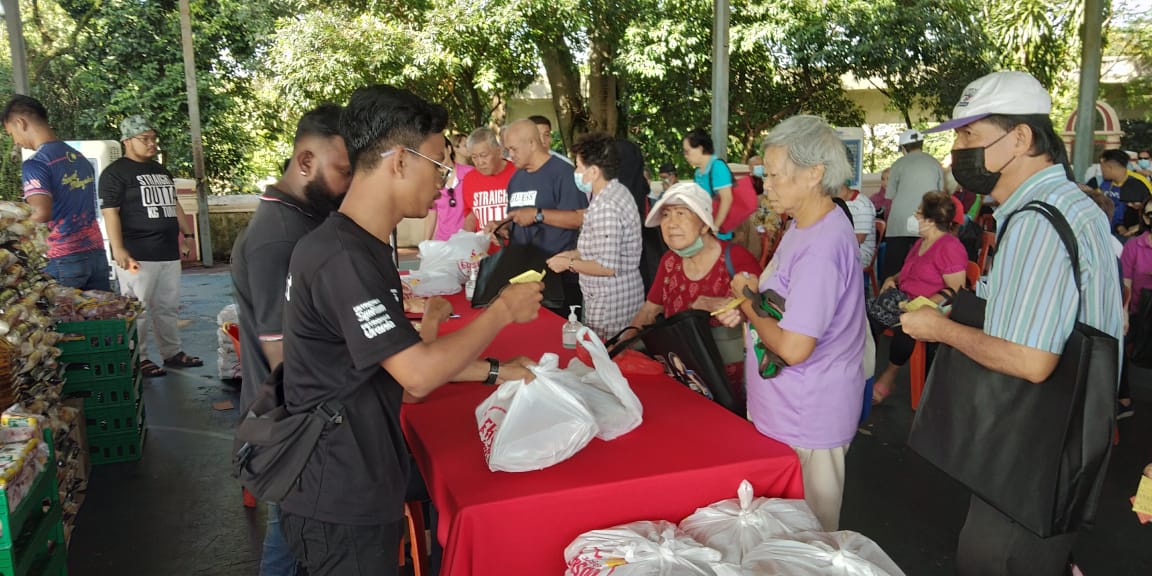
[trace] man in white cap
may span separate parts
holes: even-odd
[[[886,245],[881,278],[886,279],[899,273],[912,246],[919,237],[919,225],[914,218],[925,193],[944,189],[944,171],[938,160],[922,151],[924,136],[919,130],[908,130],[900,134],[898,141],[904,155],[891,166],[885,197],[892,201],[887,220]]]
[[[154,333],[165,367],[196,367],[204,365],[201,359],[183,353],[177,324],[180,293],[181,255],[189,253],[194,241],[193,232],[178,201],[172,175],[154,159],[158,153],[158,137],[150,122],[142,116],[132,115],[120,122],[124,156],[110,164],[102,173],[99,184],[100,204],[122,294],[137,297],[145,306],[138,325],[140,368],[146,378],[162,376],[167,372],[148,358],[147,339],[150,329]]]
[[[999,204],[994,216],[1000,225],[1013,215],[1007,234],[1000,238],[996,257],[986,283],[978,283],[977,294],[987,299],[983,330],[962,325],[934,311],[922,310],[901,315],[904,332],[919,340],[945,343],[985,368],[1043,386],[1055,370],[1069,335],[1078,321],[1119,339],[1123,332],[1121,296],[1107,218],[1077,186],[1069,170],[1067,152],[1050,119],[1051,97],[1036,79],[1026,73],[1007,71],[990,74],[968,85],[953,112],[953,119],[932,130],[956,130],[951,167],[957,182],[967,190],[990,196]],[[959,575],[1015,575],[1052,576],[1068,574],[1075,532],[1042,538],[1015,522],[981,498],[973,495],[956,554]],[[1021,208],[1038,199],[1054,208],[1068,221],[1077,243],[1082,288],[1078,291],[1068,255],[1054,226],[1042,214]],[[1051,434],[1080,434],[1062,421],[1052,421]],[[1043,418],[1038,414],[1013,411],[1002,418]],[[1090,384],[1116,387],[1116,382],[1103,381]],[[1111,438],[1100,438],[1104,451]],[[990,452],[1004,447],[986,446]]]

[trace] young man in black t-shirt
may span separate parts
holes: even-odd
[[[396,574],[409,458],[399,421],[402,394],[422,398],[454,377],[469,377],[478,356],[508,323],[530,321],[538,315],[543,285],[539,283],[511,285],[482,314],[461,330],[425,344],[405,316],[402,301],[402,285],[387,241],[403,217],[423,218],[437,199],[451,168],[445,165],[444,133],[447,111],[403,90],[380,85],[357,89],[342,115],[340,126],[353,168],[352,184],[341,208],[296,246],[289,269],[284,322],[284,388],[286,405],[293,414],[311,410],[324,401],[337,400],[343,405],[342,422],[325,433],[304,468],[297,485],[281,503],[283,532],[292,550],[312,576]],[[489,382],[497,380],[498,362],[491,361]]]
[[[181,256],[191,251],[194,237],[179,203],[171,174],[153,158],[158,154],[158,134],[144,117],[136,115],[127,117],[120,125],[125,155],[111,164],[101,173],[99,185],[100,206],[117,270],[117,278],[123,294],[137,297],[144,305],[144,313],[138,321],[140,367],[145,377],[163,376],[166,371],[152,362],[147,356],[147,335],[152,327],[165,367],[195,367],[204,365],[202,360],[183,353],[177,324],[180,292]]]

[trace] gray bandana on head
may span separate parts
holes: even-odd
[[[133,115],[124,119],[120,125],[122,140],[133,138],[145,132],[153,130],[151,123],[142,115]]]

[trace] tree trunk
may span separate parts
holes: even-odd
[[[566,149],[570,148],[576,135],[587,131],[588,119],[580,89],[580,77],[571,51],[562,37],[554,37],[537,39],[537,45],[551,88],[553,105],[558,119],[560,133]]]
[[[593,35],[589,64],[589,129],[615,135],[618,129],[618,82],[614,74],[608,69],[615,55],[615,47],[602,35]]]

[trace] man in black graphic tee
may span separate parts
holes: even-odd
[[[184,213],[176,199],[176,191],[171,174],[153,159],[158,152],[157,134],[146,119],[138,115],[127,118],[120,124],[125,155],[108,166],[101,175],[99,185],[100,203],[122,293],[137,297],[144,305],[144,312],[138,322],[140,366],[145,377],[163,376],[166,371],[151,361],[147,354],[148,329],[153,329],[165,366],[189,367],[202,366],[202,360],[183,353],[177,326],[181,272],[180,255],[188,253],[193,243],[193,234],[185,222]]]

